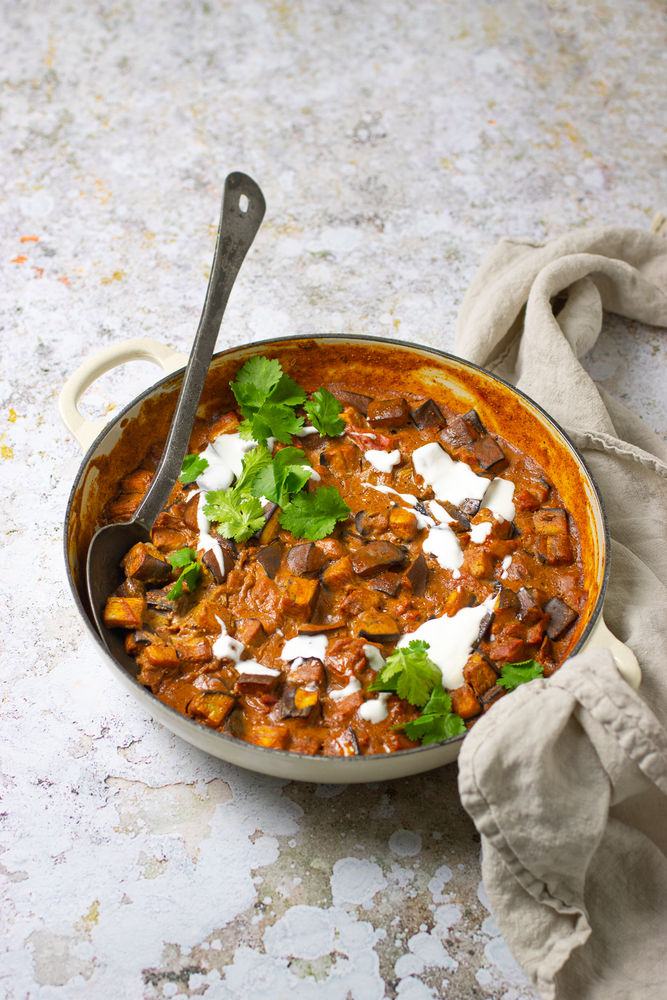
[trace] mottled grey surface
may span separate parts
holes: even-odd
[[[81,459],[76,444],[58,422],[55,404],[63,380],[92,351],[130,336],[150,336],[187,351],[203,301],[223,178],[233,168],[256,177],[268,200],[267,218],[233,294],[219,344],[325,329],[385,335],[451,348],[457,305],[483,254],[504,234],[547,237],[577,226],[610,223],[646,228],[660,208],[666,58],[664,5],[660,2],[414,2],[155,2],[15,4],[5,0],[0,6],[2,361],[0,376],[0,459],[2,530],[2,855],[0,994],[12,1000],[90,997],[323,998],[329,1000],[529,999],[535,996],[500,937],[480,884],[478,839],[457,798],[455,766],[423,777],[365,789],[304,786],[254,776],[205,757],[151,722],[114,680],[78,619],[65,583],[60,536],[66,498]],[[586,360],[592,374],[665,433],[663,333],[608,317],[604,336]],[[87,414],[111,413],[152,380],[156,369],[141,362],[101,379],[86,395]]]

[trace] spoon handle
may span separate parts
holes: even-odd
[[[204,305],[163,453],[148,491],[136,511],[134,519],[140,523],[149,531],[166,503],[181,470],[197,408],[213,354],[222,318],[233,284],[262,221],[265,210],[265,200],[259,187],[251,178],[240,172],[233,172],[226,178],[220,219],[213,261]]]

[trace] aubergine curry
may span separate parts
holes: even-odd
[[[570,649],[573,628],[586,602],[579,533],[557,490],[534,461],[507,440],[488,432],[475,409],[459,413],[438,399],[373,392],[372,387],[331,382],[308,395],[273,359],[254,357],[239,370],[231,386],[237,406],[195,425],[182,474],[152,532],[152,542],[135,544],[121,563],[126,578],[105,605],[106,626],[126,630],[125,649],[137,662],[139,681],[168,705],[203,724],[258,745],[312,755],[384,754],[463,734],[499,698],[524,681],[553,673]],[[105,513],[108,522],[129,519],[148,488],[162,450],[154,445],[137,469],[124,477]]]

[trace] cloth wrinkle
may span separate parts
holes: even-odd
[[[457,323],[455,349],[460,355],[495,372],[526,393],[557,420],[588,463],[606,508],[610,532],[610,570],[604,615],[612,631],[634,646],[644,677],[636,692],[620,676],[609,649],[585,648],[569,658],[550,679],[533,681],[496,703],[467,734],[459,759],[459,786],[462,802],[481,834],[483,876],[492,910],[502,934],[545,1000],[595,1000],[636,995],[645,1000],[662,1000],[667,979],[667,859],[663,829],[667,814],[667,673],[664,664],[667,594],[667,497],[664,486],[667,470],[665,445],[634,413],[595,384],[578,360],[596,344],[608,311],[639,322],[667,327],[667,241],[656,235],[618,226],[570,231],[542,242],[505,237],[486,257],[463,300]]]

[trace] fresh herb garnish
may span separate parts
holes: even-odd
[[[510,691],[514,690],[519,686],[524,683],[543,676],[543,665],[531,659],[521,662],[504,664],[501,669],[501,676],[496,683]]]
[[[309,419],[321,434],[331,436],[341,435],[346,425],[344,420],[338,415],[342,412],[343,407],[330,391],[322,387],[312,394],[312,399],[307,401],[304,406]]]
[[[284,509],[289,502],[291,494],[298,493],[308,481],[311,474],[310,461],[304,450],[294,447],[287,447],[278,451],[271,461],[262,467],[254,479],[252,491],[255,496],[262,497],[279,504]]]
[[[434,688],[441,680],[441,672],[435,663],[429,659],[426,652],[430,644],[420,640],[412,640],[407,647],[396,649],[387,659],[385,665],[378,674],[370,689],[376,691],[395,691],[399,697],[409,701],[413,706],[422,707],[426,705]]]
[[[350,509],[334,486],[324,486],[311,493],[299,493],[283,509],[279,517],[279,523],[296,537],[312,541],[324,538],[332,532],[337,522],[347,519],[350,513]]]
[[[199,581],[201,568],[196,559],[196,552],[190,548],[184,547],[166,557],[174,569],[181,568],[181,572],[176,582],[167,595],[169,600],[176,600],[182,596],[184,582],[186,583],[190,592],[194,591]]]
[[[202,511],[206,517],[217,524],[219,534],[227,538],[231,538],[240,542],[245,541],[262,528],[265,523],[264,510],[259,499],[251,495],[238,492],[232,488],[224,491],[213,491],[206,494],[206,503]]]
[[[179,479],[184,484],[195,482],[202,473],[208,468],[209,464],[207,459],[195,453],[191,454],[185,456],[182,466],[182,470]]]
[[[465,725],[461,717],[452,711],[451,697],[445,690],[442,684],[437,684],[432,691],[430,697],[418,719],[411,721],[402,727],[408,739],[421,740],[422,744],[434,743],[465,733]]]
[[[282,443],[289,443],[292,435],[303,429],[304,419],[295,415],[293,408],[306,400],[306,393],[296,382],[283,372],[278,360],[262,357],[253,357],[247,361],[239,371],[235,382],[231,382],[231,387],[245,421],[239,430],[246,439],[252,438],[262,445],[272,436]]]

